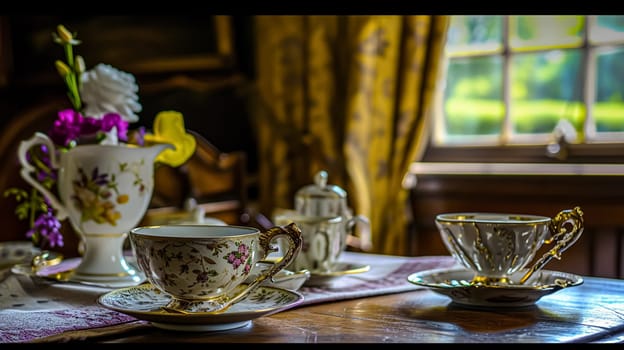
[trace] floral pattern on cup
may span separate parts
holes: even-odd
[[[239,248],[233,251],[223,257],[225,259],[236,269],[240,266],[244,264],[244,268],[246,275],[251,271],[252,265],[248,246],[244,244],[239,242],[234,242]]]
[[[257,244],[255,239],[229,240],[214,240],[207,242],[201,242],[196,243],[180,241],[160,240],[135,240],[136,249],[149,251],[149,254],[139,254],[136,261],[144,271],[149,271],[149,266],[162,272],[160,278],[152,274],[149,278],[153,283],[163,285],[173,289],[177,289],[178,296],[209,297],[220,294],[220,290],[228,290],[248,277],[254,263],[254,258],[252,252]],[[201,253],[207,248],[212,251],[212,257]],[[160,260],[159,262],[149,261],[152,259]]]

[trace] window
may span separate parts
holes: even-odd
[[[540,146],[542,157],[544,146],[553,140],[553,130],[557,127],[569,130],[565,140],[574,145],[584,146],[602,144],[602,148],[594,148],[594,152],[604,152],[604,145],[624,144],[624,16],[452,16],[446,43],[446,73],[439,94],[434,120],[432,147],[474,146],[511,147],[517,150],[521,146]]]

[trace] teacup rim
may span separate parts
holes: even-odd
[[[552,218],[542,215],[510,213],[486,212],[453,212],[451,213],[445,213],[437,214],[435,218],[436,222],[461,223],[485,223],[508,224],[520,224],[543,223],[551,222]]]
[[[171,224],[138,226],[129,231],[130,235],[151,238],[163,238],[181,240],[213,239],[218,238],[233,238],[259,234],[261,232],[258,228],[250,226],[234,225],[222,225],[212,224],[208,225],[199,223],[197,224]],[[222,231],[225,227],[226,230],[240,230],[240,232],[226,235],[220,234],[206,234],[204,230],[210,229],[212,228],[217,228]],[[178,235],[171,233],[168,234],[164,232],[178,231],[179,230],[195,231],[194,234],[186,236]],[[164,229],[162,230],[154,231],[154,229]],[[161,232],[157,234],[156,232]]]
[[[280,214],[274,216],[275,222],[284,219],[290,219],[291,221],[296,223],[298,221],[306,223],[312,223],[321,222],[325,221],[331,223],[339,223],[345,219],[342,215],[316,215],[310,216],[298,213],[286,213]]]

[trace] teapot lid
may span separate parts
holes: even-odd
[[[295,196],[295,209],[299,214],[315,216],[328,215],[341,215],[346,205],[347,192],[340,187],[335,185],[327,184],[328,176],[328,172],[321,170],[314,177],[314,184],[305,186],[298,190]]]

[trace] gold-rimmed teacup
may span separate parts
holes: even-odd
[[[435,222],[445,246],[458,263],[475,273],[471,283],[489,285],[524,284],[532,274],[539,270],[553,258],[561,259],[561,254],[578,240],[584,229],[583,213],[579,206],[572,209],[562,210],[552,218],[538,215],[471,212],[438,214],[435,218]],[[529,266],[539,250],[545,244],[553,246],[545,254]],[[510,276],[523,269],[527,270],[518,281],[511,280]]]
[[[291,262],[303,246],[301,231],[294,223],[286,226],[276,226],[263,231],[253,227],[226,225],[168,225],[139,227],[131,230],[129,236],[130,243],[138,265],[145,274],[148,281],[162,292],[171,296],[171,301],[163,308],[170,312],[188,313],[201,308],[203,313],[222,313],[232,305],[241,300],[264,281],[274,276]],[[257,263],[278,249],[275,243],[278,238],[285,242],[287,247],[283,258],[269,268],[258,273],[252,281],[244,283]]]

